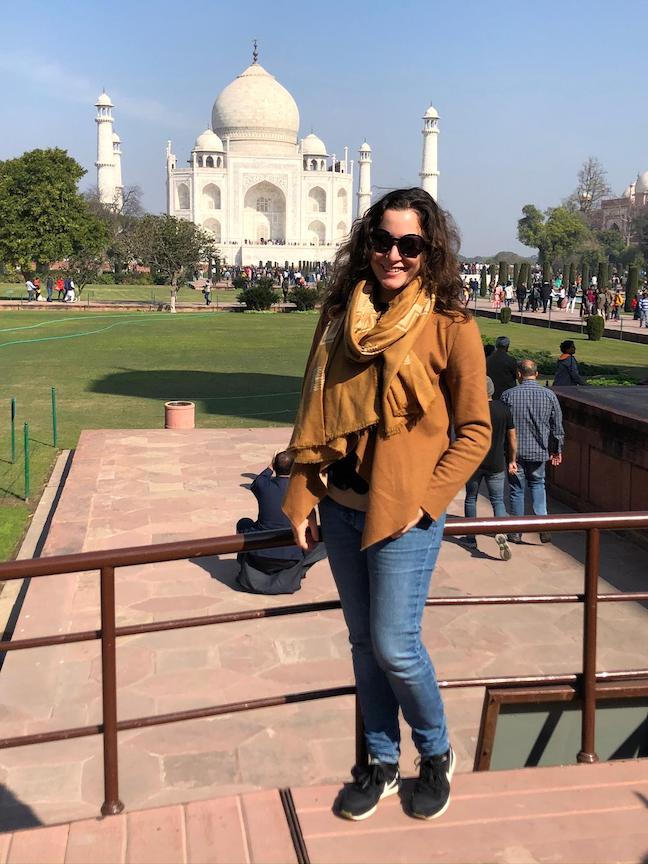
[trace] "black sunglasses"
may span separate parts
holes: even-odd
[[[384,229],[376,228],[371,233],[371,243],[374,250],[381,254],[389,254],[395,243],[401,256],[409,258],[414,258],[421,254],[429,245],[422,236],[414,234],[409,234],[396,238]]]

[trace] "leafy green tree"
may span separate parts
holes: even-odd
[[[171,288],[171,311],[175,312],[177,295],[181,278],[185,274],[190,277],[199,264],[208,260],[215,255],[213,237],[192,222],[167,215],[157,215],[146,214],[137,224],[133,234],[133,250],[137,258],[168,280]]]
[[[621,266],[628,268],[633,265],[635,265],[641,269],[645,269],[646,263],[644,256],[639,246],[635,244],[631,244],[625,248],[621,256]]]
[[[591,237],[591,231],[580,214],[562,207],[550,208],[545,215],[533,205],[524,205],[522,218],[518,222],[518,239],[525,245],[538,249],[538,259],[542,266],[546,261],[553,264],[579,250],[583,243]]]
[[[53,262],[63,260],[82,251],[90,236],[96,241],[98,233],[95,220],[76,186],[86,172],[64,149],[32,150],[14,159],[0,162],[0,260],[20,269],[25,279],[35,265],[37,272],[45,272]]]
[[[545,215],[537,208],[531,204],[526,204],[522,210],[523,216],[518,222],[518,229],[517,233],[518,239],[522,244],[532,248],[537,248],[539,252],[540,264],[544,256],[544,250],[545,242],[544,238],[545,224]]]
[[[622,257],[627,247],[624,239],[620,231],[617,228],[597,231],[595,235],[600,247],[603,256],[615,264],[621,264]]]
[[[545,253],[548,260],[552,263],[561,258],[567,257],[579,248],[580,244],[592,233],[580,215],[569,211],[562,207],[557,207],[549,211],[544,230]]]

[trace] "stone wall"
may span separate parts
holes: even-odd
[[[584,512],[648,511],[648,387],[630,387],[596,388],[567,387],[554,389],[561,403],[566,437],[563,462],[560,467],[549,471],[549,490],[551,495],[577,510]],[[648,537],[643,540],[648,546]]]

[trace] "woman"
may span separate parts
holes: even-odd
[[[446,507],[481,462],[490,443],[490,421],[486,395],[484,354],[477,326],[462,305],[456,236],[432,197],[416,188],[388,193],[354,223],[349,239],[341,246],[309,358],[291,447],[295,460],[283,507],[292,524],[297,544],[306,551],[320,538],[313,510],[317,503],[329,558],[350,635],[354,670],[370,762],[353,768],[354,781],[340,793],[338,811],[345,818],[360,820],[374,813],[379,799],[399,791],[399,706],[412,730],[412,737],[421,757],[420,774],[411,799],[411,814],[428,820],[447,809],[454,761],[435,672],[420,636],[421,618],[443,532]]]
[[[582,386],[587,384],[586,379],[581,376],[579,370],[577,362],[574,356],[576,352],[576,347],[573,340],[565,340],[560,345],[561,356],[558,361],[553,386],[572,386],[577,385]]]

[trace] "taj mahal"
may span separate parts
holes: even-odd
[[[166,149],[166,210],[169,215],[193,221],[213,235],[223,262],[244,265],[270,260],[279,262],[332,261],[337,246],[349,232],[353,218],[354,160],[349,160],[349,148],[345,146],[342,154],[329,153],[323,140],[312,132],[299,139],[300,114],[293,96],[259,62],[255,44],[252,63],[222,90],[213,104],[210,126],[197,137],[186,166],[179,164],[170,140]],[[121,200],[121,142],[112,129],[112,102],[104,92],[97,102],[98,155],[97,160],[97,183],[101,200],[109,204]],[[423,140],[420,185],[436,199],[439,172],[437,166],[438,112],[430,105],[423,118]],[[363,215],[371,204],[372,149],[366,141],[358,148],[356,214]]]

